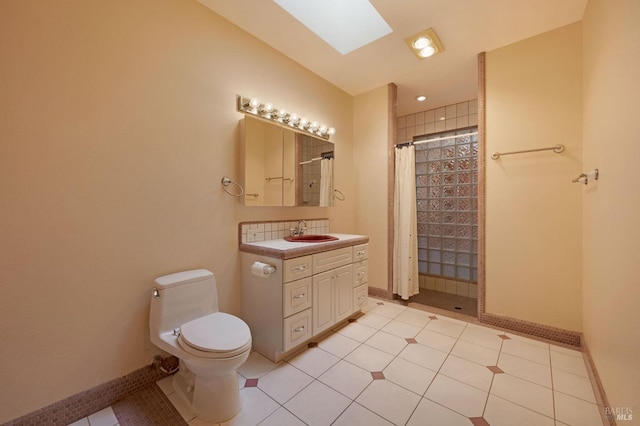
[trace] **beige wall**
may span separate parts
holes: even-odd
[[[486,53],[487,126],[486,151],[486,312],[576,331],[582,330],[581,251],[581,186],[570,183],[582,170],[582,66],[581,23],[577,23]],[[551,146],[564,143],[566,151],[561,154],[547,152],[507,156],[495,161],[489,157],[493,151],[503,152]]]
[[[389,151],[388,128],[389,87],[384,86],[354,98],[354,130],[353,153],[354,186],[357,190],[356,194],[355,233],[369,235],[369,286],[381,289],[388,290],[388,216],[387,212],[388,204],[388,183],[387,166]]]
[[[208,268],[216,273],[221,310],[240,313],[240,274],[237,250],[238,221],[330,217],[332,231],[353,233],[355,196],[352,182],[352,98],[193,1],[157,0],[28,0],[0,2],[0,267],[0,357],[5,365],[0,370],[0,423],[136,370],[149,363],[155,351],[148,342],[149,290],[156,276],[191,268]],[[235,111],[235,94],[257,97],[336,127],[336,186],[348,197],[335,208],[247,208],[221,190],[220,179],[226,175],[239,180],[239,120],[243,117]]]
[[[598,167],[601,174],[597,185],[583,188],[583,219],[584,333],[612,408],[633,408],[633,422],[621,421],[617,424],[640,424],[640,258],[640,190],[638,184],[640,149],[640,123],[638,119],[638,107],[640,56],[640,3],[636,0],[590,0],[586,9],[583,23],[584,41],[584,166],[587,171]]]

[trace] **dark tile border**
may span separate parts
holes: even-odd
[[[110,406],[131,393],[138,392],[168,375],[150,366],[146,366],[127,375],[71,396],[33,412],[10,421],[1,426],[65,426]]]
[[[180,414],[158,386],[154,383],[138,392],[133,393],[112,405],[112,408],[120,426],[188,426],[187,422],[182,418]]]

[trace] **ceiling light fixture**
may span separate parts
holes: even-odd
[[[420,102],[426,101],[427,97],[423,95],[420,95],[416,97],[416,100]]]
[[[414,54],[414,55],[420,59],[425,59],[443,51],[444,50],[441,42],[433,29],[428,29],[409,37],[405,38],[406,43]]]
[[[238,111],[281,124],[289,126],[299,131],[311,134],[327,140],[335,133],[335,128],[329,127],[325,124],[321,124],[316,121],[311,121],[304,117],[300,117],[295,113],[288,113],[283,109],[279,109],[275,107],[270,103],[262,103],[258,98],[250,98],[239,96],[237,98],[237,107]]]

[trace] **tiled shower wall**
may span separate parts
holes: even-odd
[[[477,99],[398,117],[397,121],[398,135],[398,143],[413,141],[415,136],[427,135],[477,126]],[[423,241],[419,255],[420,262],[420,287],[429,289],[473,298],[477,297],[476,273],[463,280],[452,277],[428,275],[426,266],[427,262],[428,251]],[[473,252],[470,256],[468,252],[454,254],[458,258],[464,258],[469,257],[474,259],[473,266],[477,266],[477,254]],[[426,144],[417,146],[417,148],[426,148]],[[474,225],[477,220],[474,213]],[[455,215],[457,221],[458,217],[462,218],[462,216]]]
[[[458,129],[473,126],[477,126],[478,119],[477,108],[477,100],[471,100],[447,106],[428,110],[404,116],[398,117],[397,121],[398,137],[397,139],[398,143],[408,142],[412,141],[414,136],[424,135]]]

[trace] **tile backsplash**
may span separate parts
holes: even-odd
[[[247,243],[264,241],[283,238],[287,236],[291,235],[291,229],[295,228],[302,219],[297,220],[279,221],[244,222],[239,224],[240,230],[240,235],[241,243]],[[305,235],[312,235],[329,233],[329,219],[304,219],[307,227],[305,231]]]

